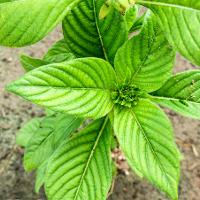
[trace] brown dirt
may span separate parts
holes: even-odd
[[[32,117],[42,115],[42,110],[39,108],[11,94],[8,94],[4,89],[6,84],[22,75],[23,71],[19,64],[18,57],[20,53],[25,52],[33,56],[41,56],[53,42],[57,40],[61,35],[59,31],[57,30],[41,42],[34,46],[22,49],[16,49],[0,48],[0,200],[13,200],[17,199],[22,200],[32,200],[45,199],[43,191],[38,195],[34,193],[34,173],[29,174],[25,173],[22,164],[22,159],[23,151],[15,145],[15,135],[17,130]],[[182,162],[182,172],[180,188],[180,200],[200,200],[200,134],[200,122],[179,116],[170,111],[166,111],[169,115],[173,123],[176,135],[176,140],[184,156],[184,160]],[[114,192],[108,200],[165,200],[166,198],[150,185],[146,181],[142,180],[127,170],[127,163],[122,159],[121,164],[122,168],[115,182]],[[178,56],[176,71],[182,71],[188,69],[194,68],[192,65]]]

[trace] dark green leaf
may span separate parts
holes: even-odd
[[[113,62],[115,54],[117,50],[124,42],[127,38],[126,22],[120,12],[112,8],[108,15],[102,20],[99,19],[99,12],[101,7],[105,1],[103,0],[83,0],[69,12],[63,22],[63,28],[65,39],[70,50],[74,54],[78,57],[97,57],[104,58],[112,62]]]

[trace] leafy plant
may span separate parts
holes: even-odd
[[[7,86],[8,90],[22,97],[27,100],[46,108],[46,116],[32,120],[22,128],[17,136],[17,143],[25,148],[24,165],[27,171],[36,170],[36,192],[44,184],[46,193],[49,200],[61,199],[74,200],[101,200],[106,199],[115,175],[115,168],[111,158],[111,151],[116,140],[131,167],[140,177],[144,177],[156,187],[166,193],[168,197],[174,200],[178,199],[178,188],[181,156],[174,141],[173,130],[169,119],[156,103],[189,117],[200,119],[200,70],[183,72],[174,76],[172,72],[177,51],[194,64],[200,65],[200,2],[193,0],[95,0],[13,0],[0,0],[0,44],[4,46],[19,47],[32,44],[40,40],[52,30],[62,20],[64,38],[56,43],[46,54],[42,59],[34,58],[24,55],[21,58],[22,65],[27,72],[23,77]],[[89,124],[85,127],[79,128],[82,122],[89,118],[91,119]],[[144,14],[140,15],[141,6],[147,7]],[[136,34],[129,34],[136,30]]]

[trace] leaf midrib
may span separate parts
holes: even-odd
[[[94,9],[93,9],[95,21],[96,28],[98,33],[100,42],[102,49],[105,59],[105,60],[109,61],[108,56],[105,49],[103,40],[99,27],[98,22],[97,18],[98,19],[96,7],[95,1],[97,0],[92,0],[93,6]]]
[[[101,91],[105,91],[109,92],[114,91],[114,89],[102,88],[97,88],[89,87],[85,88],[83,87],[79,88],[77,87],[73,87],[57,86],[41,85],[25,85],[21,84],[19,85],[15,85],[15,87],[32,87],[47,88],[56,89],[71,90],[86,90]],[[12,85],[9,87],[8,85],[7,89],[9,90],[11,90],[9,89],[13,87]]]
[[[183,10],[194,11],[198,11],[199,13],[200,9],[197,9],[187,6],[180,5],[176,4],[168,3],[158,2],[154,2],[146,0],[137,0],[137,3],[146,4],[161,6],[168,7],[172,7],[177,8]]]
[[[142,69],[143,65],[144,66],[148,59],[152,54],[152,50],[154,45],[154,43],[159,34],[157,33],[159,32],[155,32],[155,33],[149,46],[149,49],[144,58],[141,62],[137,69],[133,74],[130,80],[130,84],[134,82],[134,79]],[[141,38],[140,34],[139,36],[138,34],[139,38]],[[141,31],[141,35],[143,34]]]
[[[157,96],[151,96],[150,98],[163,100],[167,100],[171,101],[169,100],[176,101],[180,101],[180,100],[188,102],[188,103],[197,104],[198,104],[199,106],[200,102],[197,102],[185,99],[171,97]]]
[[[88,160],[84,169],[84,171],[81,177],[78,188],[77,189],[75,195],[74,200],[77,200],[79,193],[81,187],[85,176],[89,167],[89,165],[92,159],[95,152],[97,145],[98,147],[99,141],[102,135],[106,125],[108,121],[108,117],[106,117],[101,128],[94,144],[90,154],[88,158]]]

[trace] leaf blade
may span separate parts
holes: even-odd
[[[49,164],[45,184],[45,188],[47,195],[49,199],[59,199],[80,200],[86,198],[93,200],[105,200],[108,191],[111,184],[112,176],[112,167],[110,153],[110,125],[108,124],[106,119],[96,121],[90,125],[84,130],[79,133],[78,135],[67,142],[59,149],[52,160]],[[79,148],[76,148],[78,144]],[[100,169],[99,166],[103,166]]]
[[[33,119],[24,125],[18,132],[16,137],[16,141],[17,145],[19,145],[23,147],[26,147],[28,143],[28,142],[34,133],[39,127],[41,122],[44,119],[42,118],[35,118]]]
[[[45,0],[41,1],[37,0],[22,0],[18,1],[13,1],[0,4],[0,44],[4,46],[16,47],[20,47],[28,45],[35,43],[40,40],[50,32],[64,17],[68,10],[72,4],[77,3],[72,0],[62,0],[58,2],[57,0]],[[31,12],[29,11],[31,7]]]
[[[43,59],[48,62],[53,63],[57,63],[72,60],[70,59],[74,59],[76,58],[74,54],[71,52],[70,51],[67,45],[65,40],[63,39],[61,40],[60,40],[53,45],[48,51],[45,55]]]
[[[130,109],[123,109],[115,108],[114,127],[118,140],[123,151],[131,167],[135,169],[153,184],[173,199],[178,199],[178,185],[180,169],[179,166],[179,154],[176,146],[173,140],[172,129],[171,125],[168,119],[162,111],[148,100],[140,100],[137,106]]]
[[[167,38],[171,45],[173,45],[182,55],[193,63],[193,64],[200,65],[200,40],[199,36],[200,28],[200,5],[199,1],[194,0],[186,1],[188,0],[183,1],[175,0],[138,0],[137,2],[151,9],[156,15],[162,28],[165,32]]]
[[[199,97],[200,99],[199,90],[200,71],[198,70],[192,70],[194,71],[189,71],[177,74],[169,79],[165,84],[164,86],[154,93],[152,94],[152,98],[153,100],[161,105],[165,106],[183,115],[183,116],[190,117],[196,119],[200,119],[200,104]]]
[[[31,71],[21,78],[8,86],[7,89],[21,96],[26,99],[35,103],[46,107],[55,111],[78,115],[82,117],[94,117],[98,118],[103,116],[111,110],[113,106],[113,102],[111,96],[111,90],[115,88],[115,73],[111,65],[107,62],[101,59],[95,58],[85,58],[81,59],[72,60],[66,63],[55,64],[43,66]]]
[[[97,57],[104,58],[112,63],[113,63],[114,57],[117,50],[124,42],[124,41],[128,39],[128,34],[126,28],[126,23],[122,15],[116,10],[112,8],[109,14],[105,19],[101,20],[99,18],[99,12],[102,6],[105,1],[103,0],[83,0],[73,9],[68,13],[63,21],[63,27],[64,37],[67,43],[70,50],[78,57]],[[113,43],[113,38],[115,38],[115,43]]]
[[[135,85],[140,88],[148,92],[154,91],[160,88],[164,82],[168,79],[171,74],[175,58],[175,53],[168,43],[156,20],[155,15],[148,13],[145,18],[143,28],[140,34],[134,37],[125,43],[118,51],[115,58],[115,67],[119,82],[123,84],[128,84]]]
[[[33,135],[30,139],[26,147],[24,158],[24,166],[27,171],[30,171],[37,168],[49,158],[60,145],[65,138],[65,141],[68,137],[69,138],[71,133],[75,131],[80,125],[82,121],[83,120],[76,117],[63,114],[55,114],[55,115],[44,118],[40,123],[40,125]]]

